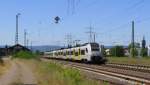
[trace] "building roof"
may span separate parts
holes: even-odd
[[[19,50],[24,50],[29,51],[31,50],[26,47],[21,45],[21,44],[18,44],[14,45],[8,48],[9,49],[16,50],[14,49]]]

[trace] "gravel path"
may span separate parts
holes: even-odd
[[[12,63],[12,65],[9,71],[2,76],[0,78],[0,85],[32,85],[30,84],[34,85],[38,85],[35,83],[37,83],[35,78],[32,72],[26,65],[26,64],[23,63],[19,61],[15,60],[14,60],[10,63]]]

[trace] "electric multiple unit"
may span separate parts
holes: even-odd
[[[97,43],[88,43],[84,44],[80,46],[70,48],[66,48],[52,51],[43,53],[46,55],[44,57],[50,58],[61,59],[71,60],[80,61],[86,62],[99,63],[105,63],[106,59],[105,58],[102,54],[100,50],[99,44]]]

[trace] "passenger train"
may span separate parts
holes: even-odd
[[[60,49],[48,52],[44,52],[44,57],[49,58],[61,59],[68,60],[79,61],[93,63],[104,63],[106,62],[106,58],[104,57],[100,50],[102,49],[100,48],[98,43],[87,43],[80,46],[77,46],[69,48]]]

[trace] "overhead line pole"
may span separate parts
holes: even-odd
[[[26,48],[27,42],[27,38],[26,35],[27,37],[27,32],[25,28],[24,33],[24,45]]]
[[[18,21],[19,15],[21,15],[19,12],[16,16],[16,33],[15,40],[15,44],[18,44]]]
[[[91,24],[89,28],[88,26],[89,31],[85,33],[89,33],[89,43],[93,42],[93,37],[92,39],[93,30],[92,32],[93,27],[92,29]]]
[[[136,56],[134,54],[135,48],[134,50],[135,46],[134,35],[134,21],[132,21],[132,45],[131,43],[132,47],[132,57]]]

